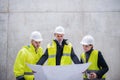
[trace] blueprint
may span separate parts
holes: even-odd
[[[34,72],[35,80],[83,80],[82,77],[83,76],[82,72],[84,72],[90,65],[90,63],[86,63],[84,64],[76,64],[64,66],[47,66],[35,65],[27,64],[32,70],[36,72],[35,74]]]

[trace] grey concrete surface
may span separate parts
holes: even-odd
[[[43,0],[45,1],[41,0],[23,0],[25,1],[17,0],[9,0],[10,4],[9,2],[10,7],[10,11],[26,11],[24,12],[31,11],[49,11],[47,12],[52,11],[66,11],[64,12],[68,11],[72,11],[70,12],[76,11],[74,12],[81,11],[116,11],[120,10],[119,4],[120,2],[120,0],[73,0],[75,1],[71,0],[57,0],[59,1],[53,0]]]
[[[8,12],[8,0],[0,0],[0,12]]]
[[[7,38],[7,33],[8,19],[8,15],[9,14],[5,13],[6,14],[0,13],[0,46],[1,44],[0,51],[0,77],[1,75],[0,79],[2,80],[6,80],[7,72],[7,49],[8,51],[7,45],[7,41],[8,43]]]
[[[41,45],[45,52],[46,45],[54,38],[53,36],[53,32],[56,26],[60,25],[64,27],[66,32],[65,37],[69,39],[69,40],[73,45],[73,47],[78,57],[83,50],[81,44],[80,46],[80,41],[84,35],[88,34],[92,34],[95,39],[95,44],[94,48],[99,50],[102,52],[105,59],[108,64],[110,69],[108,73],[107,74],[107,80],[119,80],[120,76],[119,75],[120,71],[119,67],[120,67],[119,61],[120,53],[120,7],[120,0],[22,0],[0,0],[0,45],[1,43],[0,52],[0,80],[15,80],[15,78],[13,72],[13,66],[17,53],[21,48],[23,45],[27,45],[30,43],[29,36],[32,31],[37,30],[41,32],[43,37],[43,41]]]

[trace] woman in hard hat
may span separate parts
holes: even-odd
[[[91,64],[84,74],[83,76],[83,80],[105,80],[106,77],[105,74],[109,69],[107,64],[104,59],[101,52],[97,50],[93,49],[94,38],[90,35],[86,35],[88,36],[83,37],[82,41],[80,43],[82,44],[84,51],[80,56],[81,62],[82,63],[86,63],[90,62]]]
[[[31,64],[36,64],[39,59],[42,55],[43,54],[43,50],[40,46],[41,40],[42,42],[42,37],[40,33],[41,32],[35,31],[33,32],[32,33],[30,38],[31,40],[31,44],[27,46],[25,46],[19,51],[14,64],[14,72],[16,79],[17,80],[34,80],[34,78],[33,71],[28,67],[26,63]]]

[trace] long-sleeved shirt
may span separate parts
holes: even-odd
[[[96,72],[98,78],[102,78],[102,77],[109,69],[107,64],[103,57],[101,52],[99,50],[98,55],[98,64],[97,64],[100,69],[100,70]],[[88,60],[92,51],[94,50],[92,48],[91,50],[85,53],[86,57],[86,62],[88,62]],[[84,63],[83,62],[81,58],[80,63]]]
[[[62,54],[63,56],[63,48],[66,43],[67,45],[66,39],[63,39],[62,44],[62,45],[59,44],[57,40],[53,40],[56,42],[57,46],[56,60],[56,65],[60,65]],[[48,50],[47,48],[44,54],[40,59],[37,64],[43,65],[48,58]],[[75,54],[73,48],[71,50],[71,57],[72,61],[76,64],[79,64],[80,62],[78,58]]]

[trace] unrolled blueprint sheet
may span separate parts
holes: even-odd
[[[82,80],[82,72],[83,72],[89,67],[90,63],[85,63],[87,64],[78,64],[63,66],[48,66],[34,65],[28,64],[28,65],[32,70],[36,72],[34,75],[35,75],[35,80]]]

